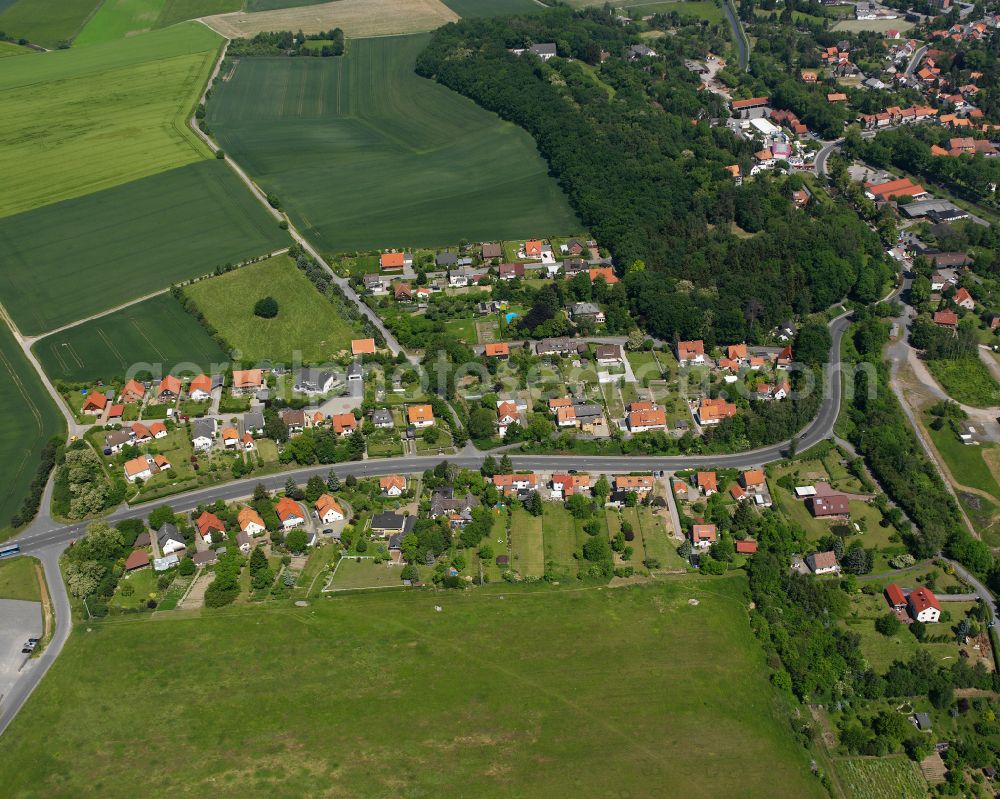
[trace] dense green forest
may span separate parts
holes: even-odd
[[[708,121],[726,114],[719,97],[699,90],[699,77],[684,67],[684,58],[693,56],[691,41],[657,39],[657,57],[631,62],[621,57],[633,37],[603,11],[558,8],[535,15],[497,20],[465,20],[438,30],[417,63],[417,71],[465,95],[530,132],[581,219],[619,263],[632,311],[650,333],[664,339],[701,337],[723,341],[757,340],[783,318],[824,308],[846,296],[866,302],[876,300],[891,272],[878,238],[845,202],[816,202],[807,213],[794,209],[788,198],[800,177],[770,179],[764,174],[738,188],[724,168],[736,162],[748,174],[755,145]],[[516,57],[508,49],[553,40],[561,57],[544,63],[530,56]],[[602,49],[612,56],[601,63]]]

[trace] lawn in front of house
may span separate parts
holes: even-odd
[[[56,799],[92,795],[97,785],[104,799],[134,799],[137,785],[155,786],[154,794],[184,797],[326,796],[334,783],[343,796],[440,796],[455,792],[491,799],[573,796],[578,799],[619,796],[772,798],[776,794],[812,799],[827,795],[809,769],[810,754],[795,741],[788,722],[789,708],[768,682],[768,667],[746,618],[746,578],[736,575],[719,579],[687,576],[614,590],[523,590],[506,585],[465,592],[383,591],[326,594],[300,609],[285,600],[188,614],[160,614],[157,621],[109,619],[81,624],[0,743],[0,783],[9,797]],[[256,674],[275,675],[265,689],[234,664],[245,663],[250,652]],[[175,675],[209,675],[184,681],[182,706]],[[126,730],[127,737],[95,735],[95,730]],[[608,694],[612,683],[633,688]]]

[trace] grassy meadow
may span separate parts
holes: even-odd
[[[427,42],[426,35],[354,40],[346,57],[321,59],[242,59],[231,80],[217,87],[208,108],[209,125],[226,151],[280,199],[304,235],[326,253],[377,247],[435,245],[469,239],[515,238],[577,230],[580,226],[528,134],[453,92],[413,74],[414,59]]]
[[[6,420],[0,426],[0,531],[7,527],[12,515],[18,512],[39,465],[41,448],[51,436],[65,434],[65,425],[63,417],[7,327],[0,324],[0,418]]]
[[[242,6],[242,0],[167,0],[163,5],[163,9],[157,21],[157,27],[164,27],[188,20],[210,15],[231,12],[240,10]]]
[[[779,784],[783,795],[811,799],[826,795],[808,769],[808,754],[795,743],[747,621],[741,577],[713,581],[683,577],[646,586],[612,590],[534,591],[511,589],[429,594],[418,591],[351,594],[319,599],[309,607],[245,607],[158,620],[125,618],[81,625],[0,744],[0,781],[11,799],[73,797],[98,793],[105,799],[132,799],[140,782],[146,797],[407,796],[549,797],[772,797]],[[186,680],[180,693],[176,675],[210,674]]]
[[[0,561],[0,599],[10,599],[30,601],[40,601],[40,589],[34,566],[39,562],[34,558],[23,556]]]
[[[12,3],[0,3],[0,30],[15,38],[23,38],[47,48],[54,48],[61,42],[72,40],[80,31],[100,4],[102,0],[16,0]]]
[[[987,367],[976,355],[967,358],[952,360],[938,359],[925,361],[930,372],[949,396],[957,402],[976,407],[994,407],[1000,404],[1000,386]]]
[[[192,23],[117,41],[44,54],[32,59],[12,58],[0,60],[0,117],[6,121],[0,130],[0,167],[5,177],[4,193],[0,193],[0,217],[118,185],[210,157],[208,150],[185,124],[211,69],[222,40],[201,24]]]
[[[330,301],[322,296],[288,256],[282,255],[240,268],[221,276],[199,281],[186,287],[185,291],[208,321],[246,360],[270,359],[276,362],[292,363],[294,352],[300,352],[302,361],[322,364],[344,350],[350,350],[350,340],[360,335]],[[263,319],[253,314],[254,303],[267,296],[273,297],[279,305],[278,315],[272,319]]]
[[[29,48],[24,47],[12,42],[0,41],[0,58],[13,57],[11,56],[26,55],[36,52]]]
[[[33,351],[50,378],[69,382],[105,380],[124,375],[130,366],[137,363],[148,363],[153,374],[169,372],[181,364],[189,370],[208,371],[212,363],[226,363],[227,356],[196,319],[185,311],[177,299],[167,292],[118,311],[42,339],[33,346]]]
[[[212,272],[218,266],[281,249],[289,239],[225,163],[213,159],[0,220],[0,288],[8,311],[24,334],[37,334],[83,318],[176,283]]]

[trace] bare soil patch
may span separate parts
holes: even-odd
[[[374,37],[431,31],[460,17],[438,0],[337,0],[329,3],[254,13],[239,12],[203,17],[205,23],[222,35],[231,38],[251,37],[260,32],[282,30],[302,31],[308,34],[317,33],[340,27],[348,37]]]

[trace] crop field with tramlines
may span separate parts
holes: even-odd
[[[191,371],[208,371],[213,364],[226,363],[227,355],[196,319],[169,293],[165,293],[42,339],[32,349],[50,378],[69,382],[107,380],[123,375],[135,364],[148,364],[152,374],[166,374],[180,365]]]
[[[228,80],[216,88],[208,108],[208,123],[224,149],[285,206],[303,234],[328,253],[375,247],[448,244],[458,241],[548,235],[580,229],[580,225],[528,134],[449,90],[413,74],[414,59],[427,42],[425,35],[351,41],[345,58],[242,58]]]
[[[32,57],[0,59],[0,169],[4,176],[4,191],[0,193],[0,217],[103,189],[210,157],[208,149],[187,126],[186,120],[210,71],[221,44],[220,38],[202,25],[194,22],[139,36]]]
[[[0,427],[0,538],[12,515],[18,511],[37,470],[41,448],[48,439],[64,430],[64,421],[53,401],[6,326],[0,325],[0,417],[4,420]]]
[[[0,287],[6,308],[23,334],[38,334],[84,318],[185,280],[213,272],[215,268],[279,249],[288,244],[287,236],[223,161],[213,159],[0,220]]]

